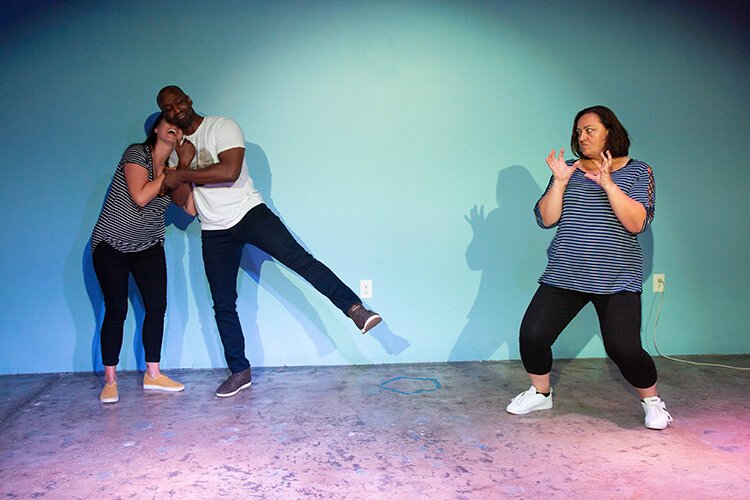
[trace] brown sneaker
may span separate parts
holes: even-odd
[[[243,389],[250,387],[252,383],[251,378],[251,369],[249,368],[244,371],[232,374],[219,386],[216,392],[216,396],[221,397],[229,397],[233,396]]]
[[[110,384],[105,384],[100,394],[99,398],[102,403],[116,403],[119,399],[117,385],[116,381]]]
[[[143,389],[159,390],[169,392],[179,392],[185,389],[184,385],[171,379],[163,374],[156,378],[152,378],[145,372],[143,380]]]
[[[381,316],[374,312],[367,309],[360,303],[352,305],[347,314],[354,322],[363,334],[367,332],[382,321]]]

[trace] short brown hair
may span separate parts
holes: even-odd
[[[608,135],[606,140],[605,151],[609,151],[614,158],[627,156],[629,152],[630,140],[629,135],[612,110],[604,106],[598,105],[583,109],[577,113],[573,122],[571,141],[571,148],[575,156],[579,158],[582,156],[578,142],[578,135],[576,130],[579,119],[586,114],[593,113],[597,115],[604,126],[608,131]]]

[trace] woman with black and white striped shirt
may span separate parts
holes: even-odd
[[[673,420],[656,392],[657,372],[652,357],[642,348],[640,335],[642,276],[642,254],[636,235],[646,230],[654,217],[655,191],[653,172],[647,164],[629,157],[630,139],[625,129],[611,110],[602,105],[580,110],[574,120],[570,146],[578,159],[565,161],[562,149],[558,156],[553,149],[546,161],[552,173],[548,186],[534,208],[538,224],[544,228],[557,227],[556,232],[548,251],[548,265],[539,280],[540,285],[522,320],[520,335],[520,350],[523,363],[531,381],[531,387],[514,398],[506,409],[509,413],[520,414],[553,408],[550,381],[552,358],[551,346],[569,323],[587,303],[592,302],[598,315],[605,349],[624,377],[639,392],[647,429],[665,429]]]
[[[165,121],[159,112],[148,118],[145,125],[147,137],[144,142],[131,145],[125,151],[118,165],[108,190],[102,210],[92,233],[91,244],[94,269],[104,297],[105,313],[100,335],[103,365],[105,369],[105,384],[99,399],[104,403],[113,403],[119,400],[116,373],[123,337],[123,325],[127,312],[128,290],[128,277],[132,274],[142,297],[145,310],[142,333],[147,368],[143,383],[143,388],[173,392],[184,390],[184,386],[161,373],[159,367],[166,302],[166,263],[164,250],[165,212],[172,200],[169,194],[160,196],[167,160],[182,135],[181,129]],[[190,215],[196,215],[191,193],[186,193],[183,208]]]

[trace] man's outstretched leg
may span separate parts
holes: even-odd
[[[298,243],[281,221],[266,205],[262,204],[252,209],[233,230],[239,230],[246,241],[264,251],[301,276],[353,321],[361,332],[365,333],[382,321],[380,315],[366,308],[356,294],[348,287],[326,266],[317,260]]]

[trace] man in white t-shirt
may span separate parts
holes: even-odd
[[[166,119],[183,130],[185,141],[176,148],[176,155],[171,163],[178,168],[166,173],[163,188],[171,191],[176,203],[191,187],[201,226],[204,267],[211,291],[217,325],[231,374],[219,387],[216,393],[218,397],[228,397],[251,385],[250,364],[245,355],[244,337],[236,309],[236,285],[242,251],[246,244],[254,245],[303,277],[345,314],[365,333],[381,321],[381,317],[363,306],[357,295],[329,269],[306,251],[294,238],[278,217],[267,207],[249,175],[245,159],[245,145],[242,130],[233,119],[222,117],[202,117],[194,111],[191,99],[178,86],[166,86],[158,93],[157,102]]]

